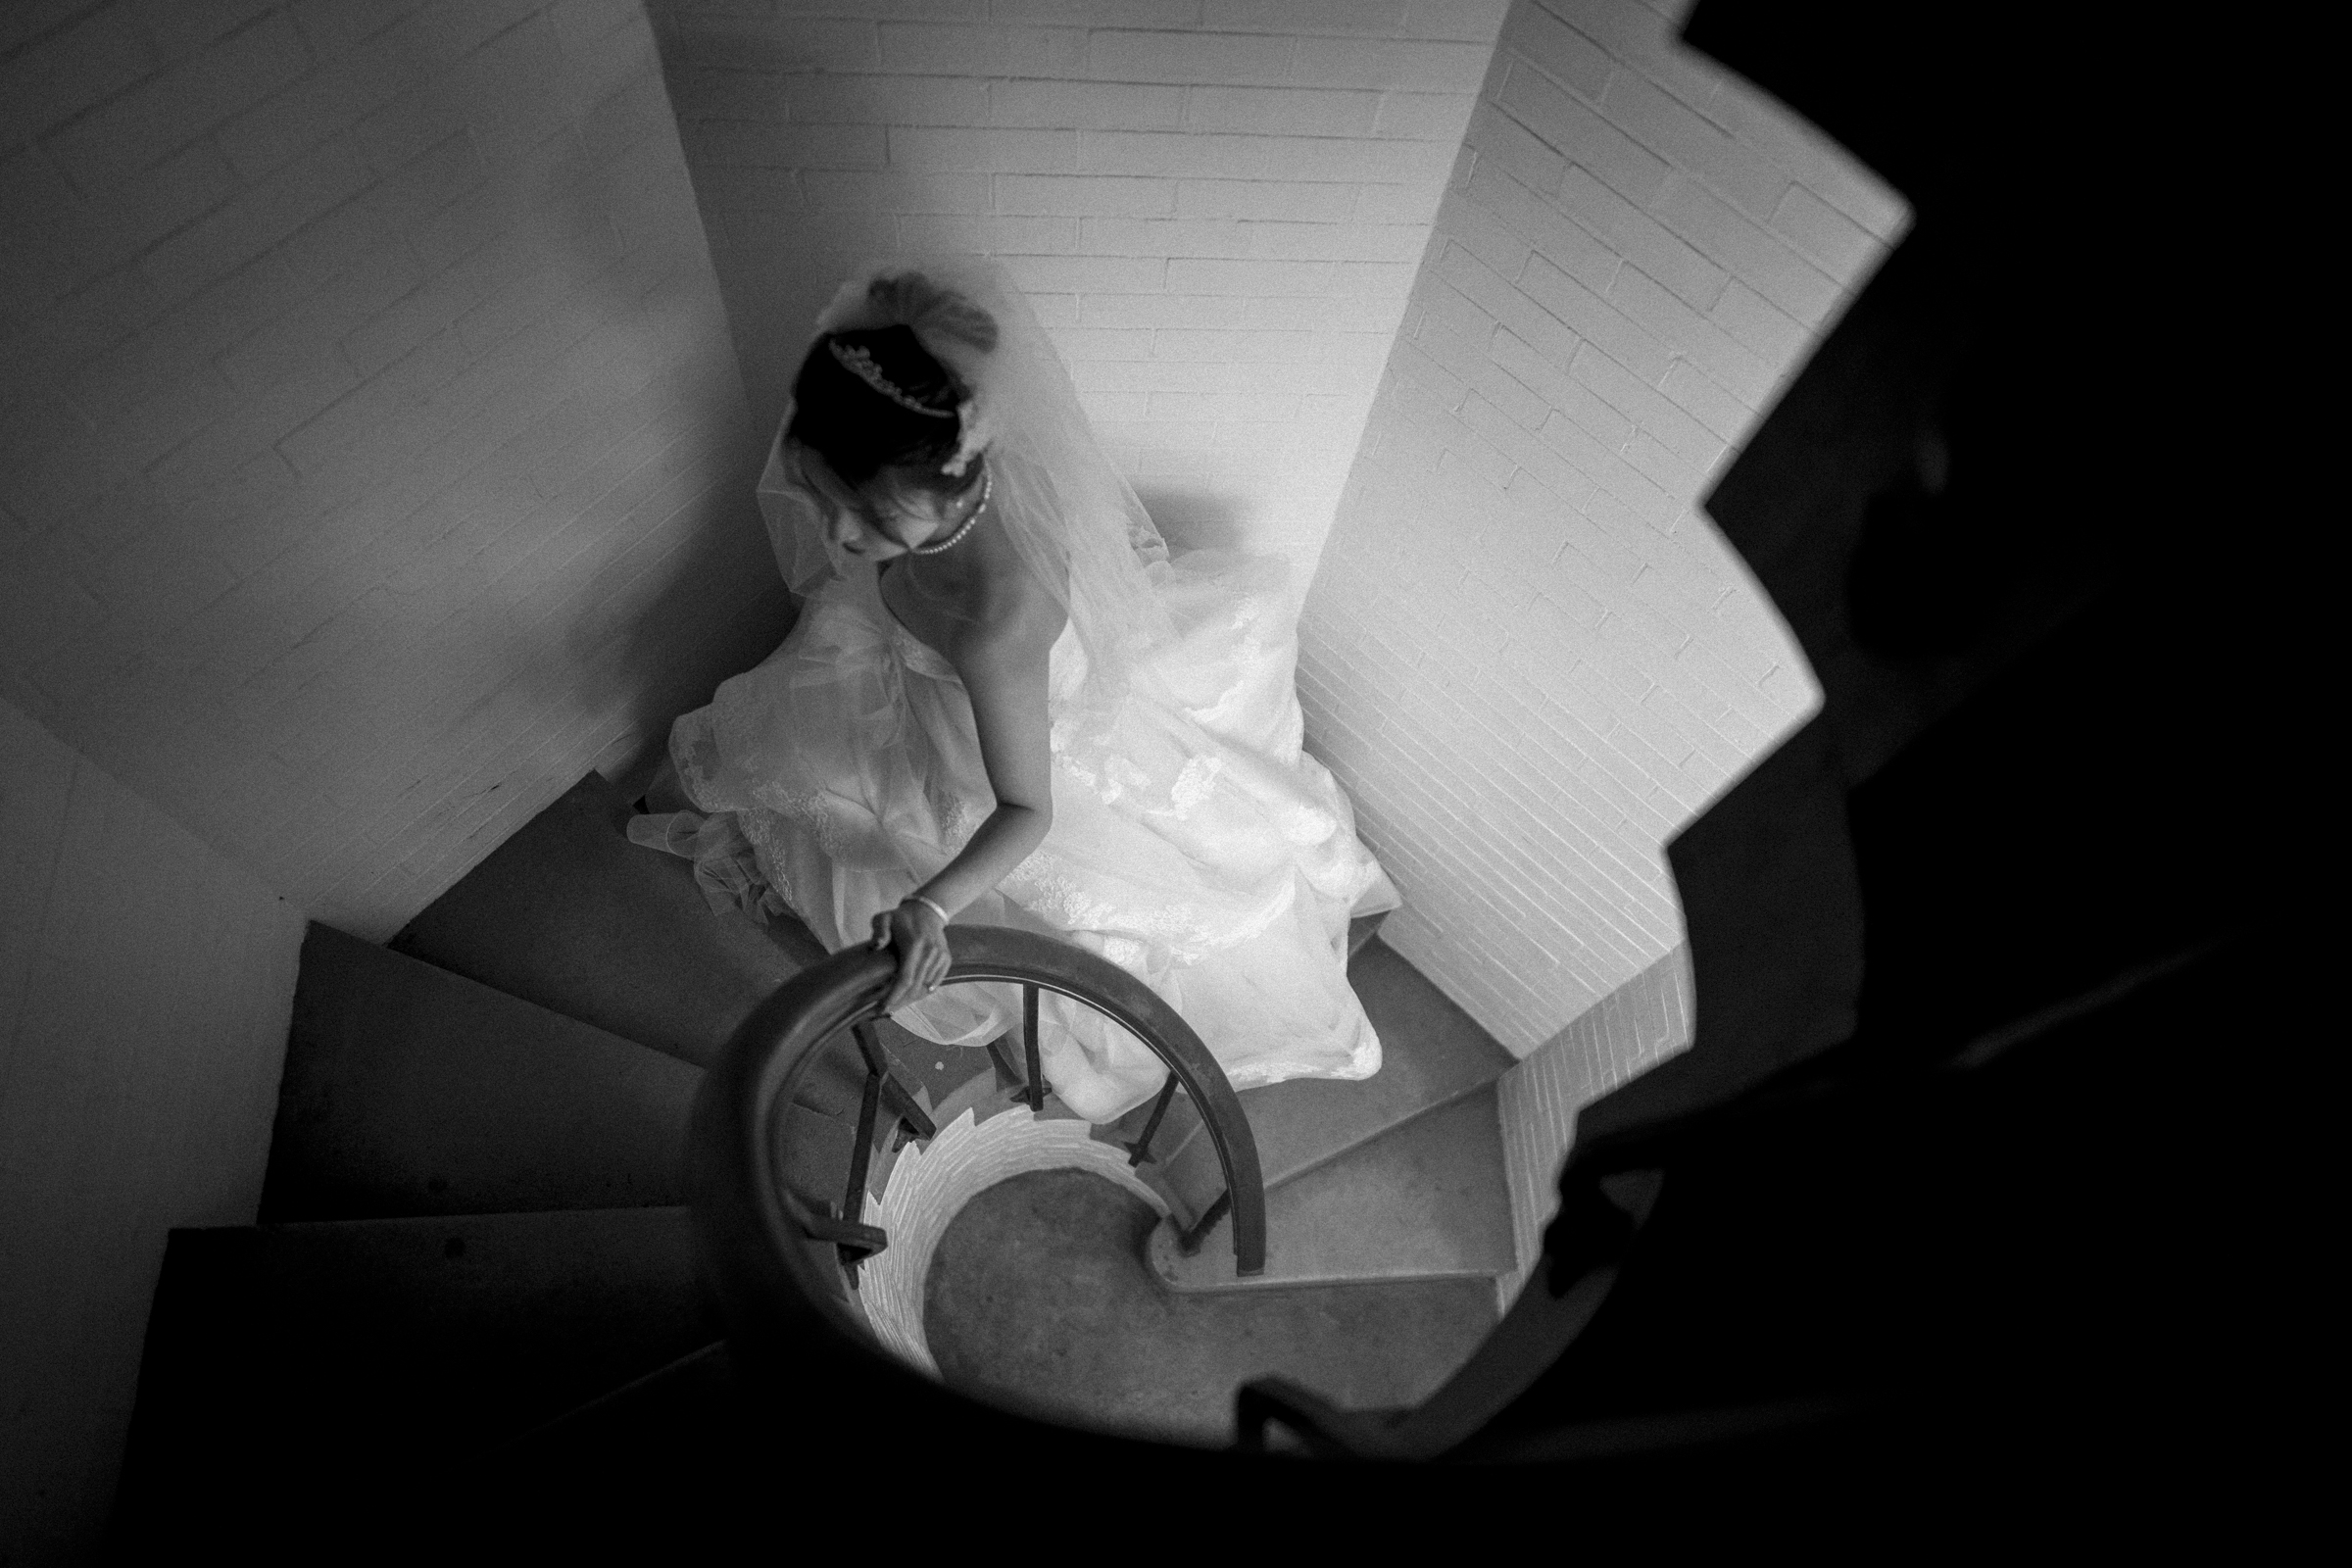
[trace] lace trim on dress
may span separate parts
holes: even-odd
[[[796,823],[816,841],[818,848],[829,856],[838,857],[844,848],[844,832],[821,791],[793,791],[771,785],[754,791],[760,808]],[[776,849],[772,833],[760,832],[761,848]]]
[[[1211,796],[1225,767],[1224,759],[1213,756],[1202,756],[1189,760],[1169,788],[1168,807],[1152,810],[1151,814],[1181,819],[1188,816]]]

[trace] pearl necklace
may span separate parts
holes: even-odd
[[[908,548],[908,554],[927,557],[942,554],[959,544],[972,529],[986,511],[993,497],[993,471],[984,467],[981,499],[969,516],[944,540],[936,544]]]

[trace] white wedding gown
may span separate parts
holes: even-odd
[[[1281,559],[1202,552],[1147,564],[1152,590],[1175,630],[1146,654],[1147,671],[1107,724],[1073,721],[1089,677],[1084,647],[1066,630],[1051,653],[1054,822],[1045,844],[957,920],[1050,932],[1106,957],[1142,979],[1188,1019],[1239,1089],[1299,1077],[1365,1078],[1380,1066],[1380,1044],[1345,975],[1349,917],[1396,906],[1396,892],[1354,833],[1351,807],[1328,771],[1301,749],[1294,618]],[[636,818],[630,836],[691,858],[713,905],[794,909],[831,951],[870,938],[871,919],[945,866],[994,807],[964,688],[947,661],[901,626],[882,603],[875,568],[860,565],[818,589],[784,644],[762,664],[722,684],[710,705],[676,721],[670,754],[697,812]],[[1049,996],[1040,1033],[1044,1070],[1062,1102],[1090,1120],[1108,1121],[1156,1093],[1165,1071],[1145,1048],[1097,1014]],[[898,1013],[896,1021],[940,1044],[985,1045],[1018,1020],[1015,988],[955,986]]]

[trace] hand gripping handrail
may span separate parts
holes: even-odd
[[[843,1299],[838,1247],[861,1216],[813,1215],[784,1185],[779,1139],[782,1118],[800,1074],[841,1034],[871,1022],[897,969],[897,956],[860,945],[834,955],[785,982],[743,1022],[707,1074],[698,1094],[689,1132],[686,1177],[701,1265],[734,1340],[756,1358],[823,1326],[871,1344]],[[1264,1193],[1254,1139],[1234,1091],[1207,1049],[1176,1011],[1139,980],[1105,959],[1051,937],[996,926],[951,926],[947,933],[953,964],[944,983],[1007,982],[1022,985],[1034,1064],[1036,993],[1048,990],[1091,1006],[1129,1031],[1158,1056],[1195,1104],[1222,1166],[1229,1196],[1237,1273],[1261,1272],[1265,1247]]]

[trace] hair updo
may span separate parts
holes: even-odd
[[[941,469],[959,450],[963,424],[957,409],[971,394],[958,377],[925,349],[910,326],[897,325],[825,334],[810,347],[793,385],[794,415],[786,432],[787,440],[812,448],[845,482],[858,487],[888,468],[904,486],[947,497],[960,493],[973,481],[974,473],[951,475]],[[902,406],[840,362],[834,349],[863,353],[884,378],[914,402],[939,414],[929,416]]]

